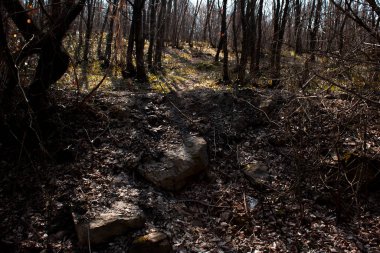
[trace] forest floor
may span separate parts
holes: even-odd
[[[0,195],[0,252],[54,252],[127,252],[133,239],[150,231],[163,231],[169,236],[175,252],[380,252],[380,192],[373,189],[370,181],[359,184],[347,174],[338,174],[353,156],[368,168],[380,161],[380,113],[377,107],[356,97],[343,94],[298,94],[280,90],[245,88],[235,94],[226,86],[218,84],[216,80],[220,66],[213,63],[212,53],[204,52],[196,56],[185,50],[168,49],[166,57],[167,69],[165,75],[149,75],[151,86],[141,89],[116,79],[116,90],[101,89],[87,104],[76,104],[76,93],[69,89],[55,90],[54,95],[57,104],[52,111],[52,116],[43,123],[40,149],[32,151],[20,144],[12,147],[0,142],[0,162],[2,169]],[[178,192],[170,192],[158,189],[135,172],[142,162],[159,156],[166,146],[180,141],[188,134],[202,136],[208,142],[209,169]],[[79,247],[72,217],[74,211],[89,212],[97,208],[108,207],[120,200],[135,204],[143,210],[146,217],[145,227],[114,239],[104,245]],[[244,172],[245,167],[258,161],[267,168],[270,177],[262,184],[254,184]],[[36,158],[46,148],[45,158]]]

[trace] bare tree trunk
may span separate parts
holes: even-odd
[[[89,52],[90,48],[91,38],[93,26],[94,8],[94,0],[87,0],[87,16],[86,25],[85,42],[83,54],[83,59],[84,61],[88,61],[89,57]]]
[[[108,22],[108,18],[111,7],[111,4],[108,4],[108,6],[105,15],[103,23],[101,28],[100,35],[98,42],[97,49],[97,55],[99,60],[103,60],[102,49],[103,40],[103,36],[105,29],[106,26]]]
[[[344,43],[344,33],[345,25],[347,20],[347,16],[345,15],[343,19],[343,21],[340,27],[339,32],[339,45],[338,47],[340,55],[343,55]]]
[[[225,83],[230,82],[228,67],[228,46],[227,27],[227,0],[223,0],[222,18],[221,31],[221,40],[223,44],[224,57],[223,62],[223,80]]]
[[[158,0],[150,0],[149,3],[150,8],[150,12],[149,39],[149,46],[148,50],[147,57],[148,68],[151,69],[153,65],[153,51],[155,39],[156,29],[156,14],[158,2]]]
[[[249,52],[251,61],[250,62],[250,75],[252,76],[254,75],[255,63],[256,49],[256,45],[255,41],[257,40],[256,19],[255,10],[256,12],[256,0],[254,0],[252,4],[251,16],[249,24],[249,32],[251,35],[251,43],[250,50]]]
[[[234,0],[234,7],[232,17],[232,22],[233,40],[233,50],[235,54],[236,61],[236,65],[239,66],[240,62],[239,58],[238,45],[238,36],[236,20],[237,18],[236,12],[237,14],[237,0]]]
[[[106,68],[110,65],[110,62],[112,50],[112,45],[114,34],[114,24],[115,18],[118,8],[118,1],[120,0],[113,0],[113,8],[110,19],[109,28],[109,29],[106,40],[106,45],[105,54],[104,58],[103,67]]]
[[[9,0],[11,1],[1,2],[10,16],[25,40],[30,40],[30,43],[26,44],[22,51],[18,54],[18,58],[16,64],[18,64],[29,56],[37,52],[39,57],[36,69],[33,78],[28,87],[26,94],[29,100],[31,106],[34,111],[39,111],[43,109],[48,105],[47,100],[47,91],[51,85],[61,78],[66,71],[69,65],[69,56],[62,46],[63,39],[69,29],[71,24],[81,11],[85,1],[81,0],[71,8],[63,12],[60,16],[55,19],[53,23],[42,32],[35,24],[33,20],[18,0]],[[31,36],[36,37],[33,41]],[[29,22],[24,21],[29,20]]]
[[[12,106],[11,107],[13,95],[16,86],[19,82],[18,74],[18,70],[14,61],[12,55],[8,46],[7,36],[7,32],[5,30],[5,24],[3,23],[4,17],[2,7],[0,2],[0,118],[1,122],[5,122],[4,114],[10,111]]]
[[[83,14],[83,10],[79,18],[80,19],[79,24],[78,37],[78,41],[75,52],[74,57],[74,58],[77,63],[81,61],[81,57],[80,56],[81,50],[83,46],[83,18],[84,20]]]
[[[155,69],[161,69],[162,67],[162,51],[164,46],[165,34],[165,30],[166,16],[167,18],[166,11],[166,7],[167,3],[166,0],[161,0],[161,5],[158,20],[162,20],[158,28],[158,30],[156,40],[156,46],[155,51],[154,62],[153,64]]]
[[[174,47],[178,47],[177,43],[176,45],[177,40],[178,22],[178,0],[173,0],[174,5],[173,6],[172,24],[171,26],[172,30],[171,39],[171,46]]]
[[[276,87],[280,84],[281,70],[281,52],[283,41],[286,24],[288,16],[289,8],[289,4],[290,0],[273,0],[273,37],[271,51],[271,58],[272,80],[272,87]]]
[[[185,19],[187,12],[189,4],[189,0],[184,0],[187,2],[183,3],[186,5],[183,8],[183,10],[180,17],[179,28],[177,31],[176,40],[175,42],[176,46],[174,47],[179,48],[180,46],[181,36],[180,32],[182,31],[184,24]]]
[[[189,47],[193,48],[193,41],[194,31],[198,14],[202,3],[202,0],[197,0],[195,7],[195,10],[193,14],[193,21],[191,27],[190,33],[188,41]]]
[[[206,42],[207,38],[207,30],[209,30],[209,38],[211,38],[211,34],[210,36],[211,30],[211,24],[210,26],[211,20],[211,15],[214,9],[215,1],[216,0],[207,0],[206,9],[207,7],[206,13],[206,17],[204,26],[203,31],[203,41]],[[214,49],[215,45],[212,43],[212,39],[210,39],[211,44]]]
[[[143,26],[143,11],[145,3],[145,0],[135,0],[135,2],[133,8],[133,19],[135,19],[135,33],[134,35],[136,47],[136,78],[141,82],[145,82],[147,79],[144,62],[144,43],[143,30],[142,32]]]
[[[136,22],[134,18],[132,18],[132,19],[129,36],[128,39],[127,51],[126,60],[126,69],[124,73],[123,74],[124,78],[133,77],[136,75],[136,69],[134,64],[133,63],[133,56],[134,42],[136,26]]]
[[[262,0],[260,0],[259,5],[258,13],[257,26],[257,30],[256,49],[256,53],[254,61],[255,62],[255,66],[254,70],[256,76],[260,70],[261,49],[262,41],[262,28],[263,10],[263,5],[264,1]]]
[[[295,7],[294,5],[295,11],[295,53],[299,55],[302,54],[302,33],[301,16],[302,4],[301,0],[295,0]]]
[[[243,0],[240,7],[241,9],[240,11],[242,27],[242,50],[239,68],[238,75],[238,80],[244,83],[245,81],[246,69],[248,62],[249,57],[252,56],[252,53],[254,45],[254,38],[255,40],[254,34],[255,28],[253,27],[255,24],[254,19],[256,0],[249,0],[247,1]],[[253,62],[252,57],[251,58],[251,62]]]
[[[166,25],[165,30],[164,41],[170,41],[171,38],[170,37],[169,31],[172,31],[172,23],[173,19],[172,17],[172,13],[173,1],[175,0],[169,0],[166,7],[166,21],[168,21],[164,24]]]
[[[315,9],[314,18],[313,24],[309,32],[310,34],[310,47],[309,49],[311,53],[310,60],[310,62],[315,62],[315,53],[317,42],[317,36],[320,23],[321,15],[322,4],[322,0],[317,0],[317,4]]]

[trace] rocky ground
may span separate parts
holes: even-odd
[[[243,89],[236,94],[222,87],[217,90],[207,88],[189,89],[183,87],[165,94],[154,92],[103,91],[97,93],[87,104],[76,104],[75,94],[67,90],[55,91],[56,105],[38,130],[45,134],[28,146],[5,140],[0,143],[1,184],[0,191],[0,252],[210,252],[380,252],[380,196],[379,191],[380,117],[377,105],[348,95],[314,95],[296,94],[279,90]]]
[[[342,114],[344,110],[356,107],[355,113],[366,114],[371,122],[366,129],[367,155],[377,162],[380,146],[378,112],[365,106],[354,98],[328,98],[302,97],[281,91],[243,90],[236,96],[227,91],[196,90],[185,92],[173,92],[166,95],[154,93],[109,92],[97,95],[91,105],[71,106],[69,93],[63,90],[57,94],[61,102],[56,109],[54,125],[59,121],[59,127],[46,136],[53,163],[30,163],[16,168],[2,177],[1,202],[1,252],[47,252],[47,248],[57,252],[167,252],[172,248],[174,252],[378,252],[380,243],[379,193],[371,189],[367,194],[342,191],[340,196],[334,194],[327,178],[321,178],[312,165],[333,177],[332,168],[339,169],[334,160],[336,150],[329,146],[328,134],[335,135],[335,130],[327,127],[340,127],[342,153],[348,150],[353,154],[361,148],[363,136],[352,129],[359,115]],[[143,172],[145,168],[162,170],[171,180],[148,176]],[[188,138],[198,139],[192,145],[195,155],[184,155]],[[176,171],[183,165],[185,173]],[[306,121],[301,129],[300,121]],[[10,164],[4,159],[4,167]],[[338,206],[337,199],[344,204]]]

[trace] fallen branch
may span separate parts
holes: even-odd
[[[322,80],[328,82],[334,86],[335,86],[341,89],[346,92],[351,94],[374,105],[376,106],[380,106],[380,102],[375,101],[371,99],[367,98],[360,94],[339,84],[325,77],[315,73],[315,76],[320,78]]]

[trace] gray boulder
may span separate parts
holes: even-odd
[[[183,144],[176,145],[169,150],[165,151],[163,157],[158,161],[150,161],[138,167],[138,171],[144,178],[161,188],[168,190],[178,190],[182,188],[192,176],[196,175],[203,171],[207,170],[208,166],[207,144],[205,140],[200,137],[191,136],[186,138]]]
[[[75,226],[80,245],[84,245],[88,244],[88,238],[91,244],[98,244],[106,242],[113,237],[122,235],[131,230],[141,228],[145,225],[145,218],[142,211],[136,206],[128,204],[121,202],[116,202],[111,209],[105,212],[97,214],[94,218],[87,222],[80,221],[77,216],[73,214]]]

